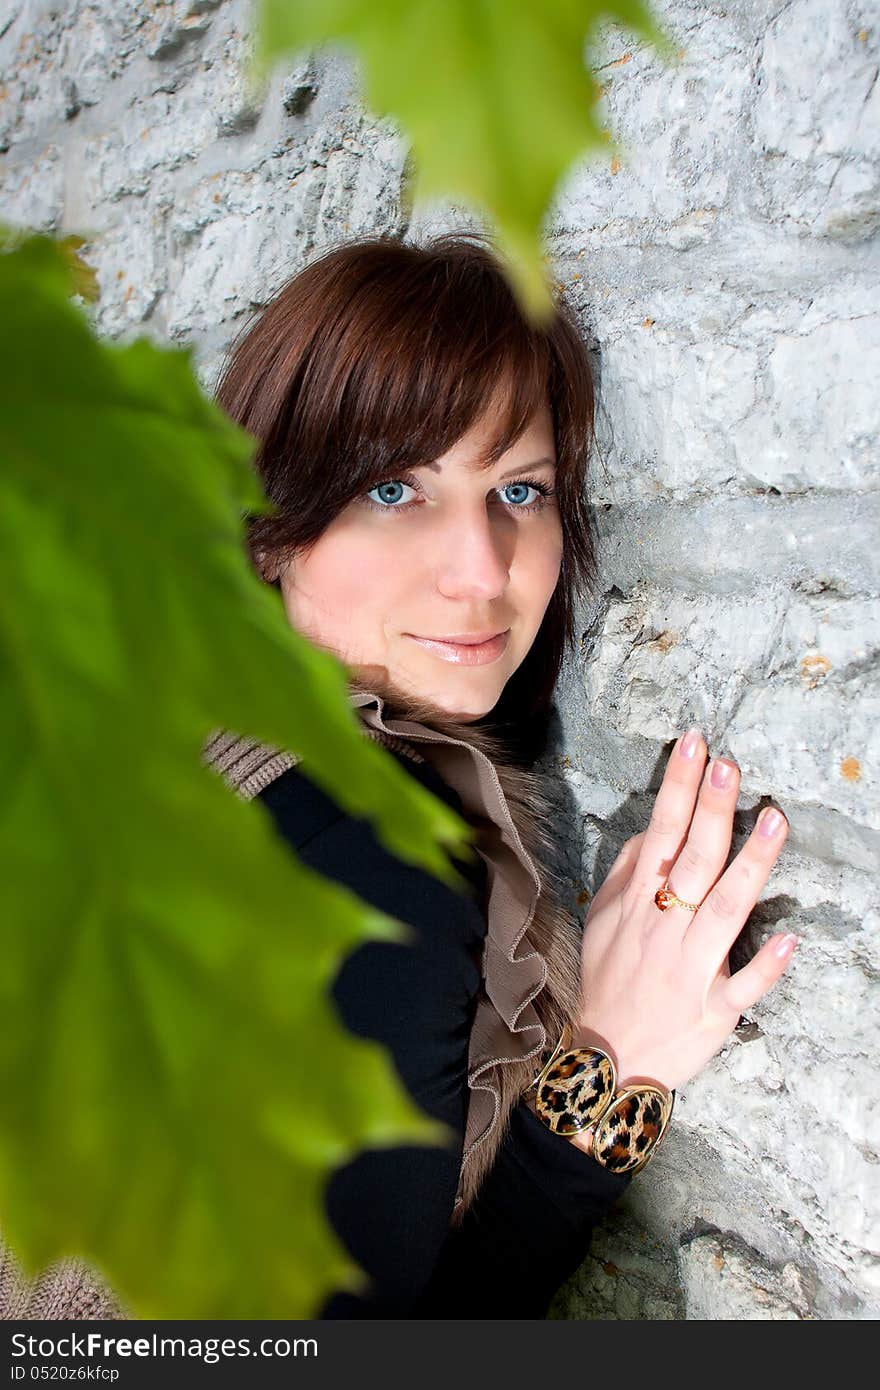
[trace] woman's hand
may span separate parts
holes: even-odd
[[[713,783],[712,765],[703,778],[707,747],[698,732],[691,756],[683,756],[681,737],[672,751],[647,830],[626,841],[591,904],[585,923],[582,947],[582,1011],[574,1029],[574,1046],[598,1045],[613,1053],[619,1086],[635,1079],[659,1081],[671,1089],[680,1087],[704,1067],[735,1028],[741,1014],[765,994],[783,974],[797,941],[794,937],[773,936],[746,966],[731,976],[727,956],[768,879],[788,833],[785,817],[769,836],[762,833],[773,808],[764,810],[745,845],[726,869],[739,784],[739,768],[724,761],[730,779],[721,788]],[[669,888],[684,901],[701,905],[696,913],[674,904],[664,911],[655,906],[654,895],[668,881]]]

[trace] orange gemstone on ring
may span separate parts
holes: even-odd
[[[666,889],[662,888],[655,893],[654,901],[660,910],[666,910],[673,905],[673,896]]]

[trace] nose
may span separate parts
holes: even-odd
[[[460,513],[441,529],[442,533],[438,538],[440,546],[437,570],[437,588],[443,595],[452,599],[473,598],[490,599],[504,592],[509,582],[511,549],[514,538],[513,528],[506,528],[503,518],[494,518],[478,510],[464,516]]]

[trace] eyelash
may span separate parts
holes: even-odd
[[[531,513],[539,511],[546,505],[548,498],[555,495],[556,488],[538,479],[523,477],[502,485],[501,491],[511,487],[524,484],[533,488],[539,493],[539,499],[526,505],[522,504],[502,503],[510,510],[517,513]],[[376,502],[365,493],[362,500],[373,510],[384,513],[405,511],[417,504],[413,501],[398,505]],[[387,482],[399,482],[411,487],[417,492],[421,492],[421,488],[412,474],[403,473],[398,477],[382,479],[366,491],[372,491]]]

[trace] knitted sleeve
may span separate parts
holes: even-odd
[[[53,1263],[30,1280],[26,1277],[13,1251],[5,1241],[0,1240],[0,1320],[110,1320],[127,1319],[130,1315],[97,1271],[81,1260],[69,1258]]]

